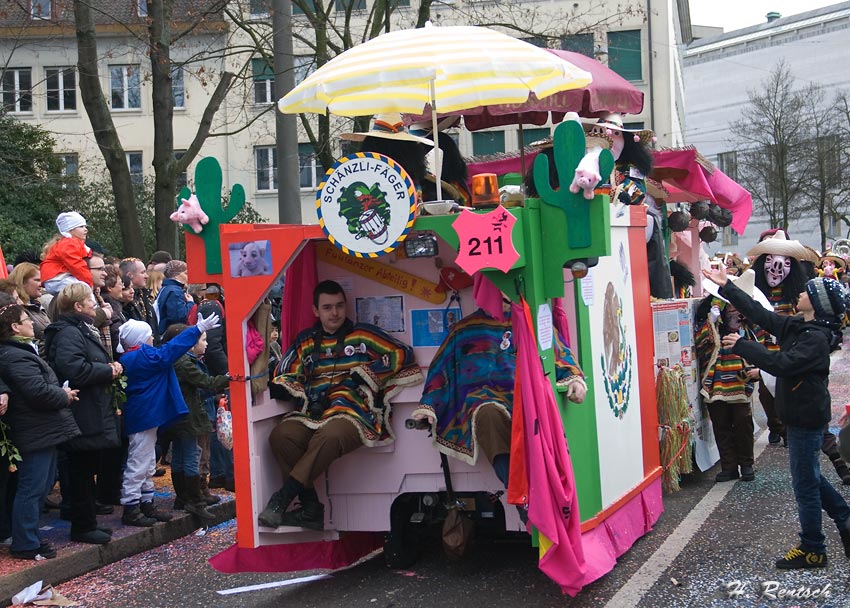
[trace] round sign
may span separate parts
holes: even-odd
[[[379,153],[363,152],[349,157],[340,158],[326,173],[324,181],[319,185],[316,202],[319,224],[332,243],[347,254],[359,257],[377,257],[392,252],[406,237],[415,222],[416,192],[412,181],[405,170],[393,160]]]

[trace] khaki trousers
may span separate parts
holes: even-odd
[[[512,421],[504,410],[493,404],[486,404],[479,407],[475,415],[475,440],[480,450],[491,464],[496,456],[500,454],[510,454]]]
[[[306,487],[311,487],[315,479],[325,472],[333,461],[363,445],[360,435],[354,424],[341,418],[332,417],[319,429],[311,429],[294,419],[286,419],[274,428],[269,437],[271,448],[285,480],[291,477]]]

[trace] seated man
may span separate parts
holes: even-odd
[[[511,421],[518,350],[513,340],[509,301],[504,308],[506,319],[499,321],[480,309],[459,321],[446,337],[431,363],[420,404],[413,414],[416,419],[426,418],[431,422],[435,444],[440,451],[470,464],[475,464],[481,451],[492,465],[498,478],[508,487],[511,440]],[[581,403],[585,398],[586,386],[582,372],[558,331],[554,331],[554,343],[557,385],[568,387],[568,399]]]
[[[355,324],[346,317],[346,296],[341,286],[333,281],[322,281],[316,286],[313,296],[313,311],[318,320],[313,327],[301,332],[283,357],[272,380],[302,404],[299,410],[288,413],[270,435],[269,442],[284,479],[283,487],[273,495],[258,519],[261,525],[271,527],[286,525],[321,530],[324,524],[324,509],[312,484],[337,458],[363,445],[372,446],[388,444],[394,440],[389,423],[390,408],[389,399],[405,386],[420,383],[423,378],[410,347],[396,340],[376,326],[359,323]],[[297,495],[302,508],[286,512]]]

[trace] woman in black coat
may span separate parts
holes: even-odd
[[[18,465],[18,487],[12,510],[12,538],[11,553],[13,557],[24,559],[54,558],[57,551],[39,538],[39,518],[42,506],[54,483],[58,446],[80,435],[70,408],[71,402],[77,400],[77,391],[60,386],[55,373],[38,355],[34,342],[33,322],[24,306],[10,305],[0,310],[0,379],[9,391],[9,403],[5,418],[9,425],[12,443],[19,449],[22,458]]]
[[[105,544],[112,538],[107,532],[97,528],[95,496],[95,478],[98,468],[100,450],[117,447],[120,443],[118,419],[112,404],[112,383],[124,371],[120,363],[111,361],[100,340],[99,332],[92,325],[96,310],[95,298],[90,288],[82,283],[75,283],[64,288],[56,298],[57,321],[46,328],[45,347],[47,359],[61,381],[68,381],[71,388],[79,390],[79,402],[73,407],[73,414],[82,434],[68,443],[68,461],[71,495],[71,539],[78,542]]]

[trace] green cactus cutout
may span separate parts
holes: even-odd
[[[554,159],[560,187],[555,189],[549,181],[549,158],[543,154],[538,154],[534,163],[534,183],[540,197],[546,204],[560,208],[564,213],[567,223],[567,246],[572,249],[588,247],[591,243],[590,216],[590,207],[594,204],[601,204],[595,198],[590,200],[585,199],[582,192],[574,193],[569,191],[577,166],[585,154],[585,137],[583,128],[577,121],[567,120],[556,127],[553,138],[554,152]],[[609,150],[603,150],[599,159],[599,168],[602,179],[600,183],[607,182],[614,167],[614,158]]]
[[[206,157],[197,163],[194,174],[195,192],[202,209],[209,217],[209,221],[198,236],[202,238],[205,246],[206,270],[207,274],[220,274],[222,270],[222,264],[219,226],[233,219],[245,205],[245,192],[242,184],[234,184],[230,194],[226,209],[222,207],[222,186],[223,180],[221,168],[219,162],[214,157]],[[188,199],[191,195],[191,191],[187,187],[183,187],[178,196],[178,207],[181,199]],[[184,224],[187,233],[194,234],[190,227]]]

